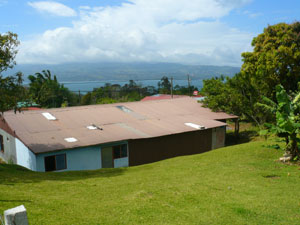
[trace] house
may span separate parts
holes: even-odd
[[[173,96],[169,94],[154,94],[156,95],[149,96],[143,97],[145,98],[141,99],[141,101],[145,101],[160,100],[170,99],[186,97],[188,96],[184,95],[173,95]],[[198,95],[198,91],[197,90],[197,95],[195,95],[189,96],[199,101],[201,101],[205,99],[205,97],[201,95]]]
[[[103,168],[113,168],[140,165],[178,156],[200,153],[224,146],[226,129],[226,119],[234,119],[238,117],[224,113],[216,113],[204,108],[195,100],[189,97],[182,98],[153,101],[122,103],[103,105],[96,105],[25,111],[20,113],[6,112],[0,119],[0,157],[6,161],[20,165],[35,171],[54,171],[89,170]]]
[[[148,96],[147,96],[142,99],[141,100],[141,101],[145,101],[160,100],[171,99],[178,98],[187,97],[184,95],[173,95],[173,96],[169,94],[154,94],[156,95]]]

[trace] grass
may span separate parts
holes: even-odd
[[[299,224],[300,218],[300,174],[299,165],[286,165],[277,161],[283,152],[266,146],[273,145],[275,141],[257,141],[244,144],[226,147],[202,154],[175,158],[151,164],[136,167],[116,169],[106,169],[94,171],[54,173],[36,173],[14,165],[0,165],[0,211],[23,204],[27,209],[30,224],[139,224],[267,224]]]

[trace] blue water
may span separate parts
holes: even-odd
[[[106,80],[108,81],[97,81],[77,82],[59,82],[62,84],[70,90],[73,91],[79,91],[84,93],[92,91],[94,88],[98,88],[103,86],[107,83],[114,84],[118,84],[122,86],[129,83],[128,81]],[[153,86],[157,88],[158,86],[158,82],[161,80],[144,80],[142,81],[134,81],[138,84],[144,86],[142,87],[149,86]],[[173,83],[174,88],[176,85],[183,86],[188,86],[188,84],[187,80],[174,80]],[[199,90],[202,88],[203,84],[202,80],[192,80],[190,85],[196,86]]]

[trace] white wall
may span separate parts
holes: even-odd
[[[10,163],[17,163],[16,154],[15,139],[16,138],[9,134],[5,131],[1,129],[0,130],[0,135],[4,136],[3,137],[4,145],[4,152],[1,152],[0,150],[0,158],[2,158],[5,162]]]
[[[27,168],[31,170],[36,171],[36,158],[35,154],[28,149],[19,139],[15,138],[16,148],[17,164]]]

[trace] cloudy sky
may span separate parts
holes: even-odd
[[[222,65],[241,66],[241,53],[245,51],[251,51],[251,41],[253,37],[262,32],[264,27],[281,22],[291,23],[300,19],[300,0],[189,0],[129,0],[125,1],[119,0],[58,0],[54,1],[18,0],[0,0],[0,33],[11,31],[17,33],[21,42],[17,59],[18,64],[33,63],[54,64],[72,62],[173,62],[208,65]]]

